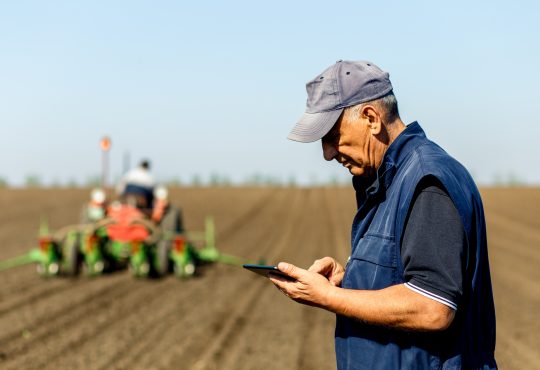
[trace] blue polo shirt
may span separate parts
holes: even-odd
[[[433,142],[429,141],[418,123],[414,122],[407,127],[389,147],[378,170],[375,182],[368,186],[363,178],[353,178],[359,207],[353,222],[351,257],[347,265],[342,285],[344,289],[376,290],[399,284],[407,284],[408,280],[401,254],[405,227],[414,196],[419,185],[427,178],[435,178],[455,206],[465,233],[464,254],[459,298],[454,303],[456,314],[451,326],[443,332],[408,332],[366,324],[353,319],[337,315],[335,342],[338,369],[492,369],[497,367],[494,357],[495,339],[495,315],[487,251],[487,242],[483,207],[479,193],[471,177],[464,167]],[[420,287],[415,281],[413,287]]]

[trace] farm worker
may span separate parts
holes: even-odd
[[[155,181],[153,177],[150,173],[150,164],[148,160],[142,160],[139,166],[127,172],[122,178],[117,186],[117,193],[123,197],[133,196],[136,200],[137,206],[141,208],[151,208],[153,201],[153,194],[155,185]]]
[[[83,223],[88,223],[97,221],[103,219],[106,215],[106,211],[108,204],[107,200],[106,193],[102,188],[96,188],[92,189],[89,202],[83,206],[81,221]]]
[[[389,75],[372,63],[363,61],[338,61],[306,85],[308,95],[306,111],[287,138],[304,143],[321,140],[324,159],[337,161],[352,173],[358,209],[352,225],[352,251],[345,267],[331,256],[318,259],[306,270],[282,261],[277,267],[295,280],[291,281],[275,276],[270,278],[282,292],[295,301],[336,312],[335,348],[338,369],[492,369],[497,367],[494,356],[495,338],[495,314],[487,252],[486,231],[482,202],[475,184],[465,168],[427,137],[418,122],[406,126],[401,120]]]
[[[162,231],[166,233],[181,233],[184,231],[183,224],[182,213],[180,209],[172,205],[169,199],[168,189],[161,185],[155,187],[154,194],[154,202],[151,215],[151,219],[162,227]]]

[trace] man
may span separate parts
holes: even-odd
[[[148,209],[152,207],[153,199],[154,195],[153,194],[155,185],[155,181],[153,177],[150,173],[150,164],[148,160],[142,160],[139,166],[127,172],[120,181],[117,187],[117,193],[124,198],[128,199],[134,199],[135,203],[133,205],[143,209]]]
[[[295,280],[290,280],[275,276],[270,279],[278,288],[295,301],[326,309],[337,314],[335,342],[338,369],[491,369],[497,366],[494,358],[495,336],[495,316],[487,252],[486,234],[482,203],[477,189],[466,169],[434,143],[428,140],[417,121],[405,127],[399,116],[397,104],[388,74],[369,62],[339,61],[306,85],[308,96],[306,112],[290,133],[289,139],[302,142],[321,140],[325,160],[337,160],[352,173],[358,208],[352,227],[352,251],[345,268],[333,258],[325,257],[316,261],[307,271],[282,261],[277,268]]]

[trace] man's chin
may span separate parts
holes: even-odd
[[[349,172],[354,176],[359,176],[363,177],[367,176],[367,175],[366,171],[363,168],[359,167],[353,166],[349,168],[348,167]]]

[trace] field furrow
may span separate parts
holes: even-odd
[[[334,315],[323,310],[296,304],[285,297],[266,280],[240,267],[221,264],[208,264],[200,267],[197,277],[183,281],[171,276],[162,279],[136,280],[125,270],[92,279],[86,277],[47,279],[38,278],[33,266],[19,267],[0,273],[0,368],[33,370],[178,369],[221,370],[281,369],[302,370],[336,368],[333,347]],[[350,226],[356,207],[352,188],[181,188],[170,191],[173,203],[182,209],[187,230],[203,231],[205,217],[213,216],[216,226],[217,245],[223,252],[254,260],[264,259],[269,265],[285,260],[306,269],[315,259],[329,255],[345,263],[350,252]],[[540,218],[536,217],[540,202],[540,189],[483,189],[489,236],[489,251],[497,313],[498,335],[497,359],[502,369],[534,369],[539,365],[540,328],[537,317],[540,300]],[[0,258],[4,259],[22,254],[35,245],[40,221],[45,215],[52,229],[77,222],[81,208],[89,193],[87,189],[13,190],[0,188],[0,198],[3,208],[0,214]]]

